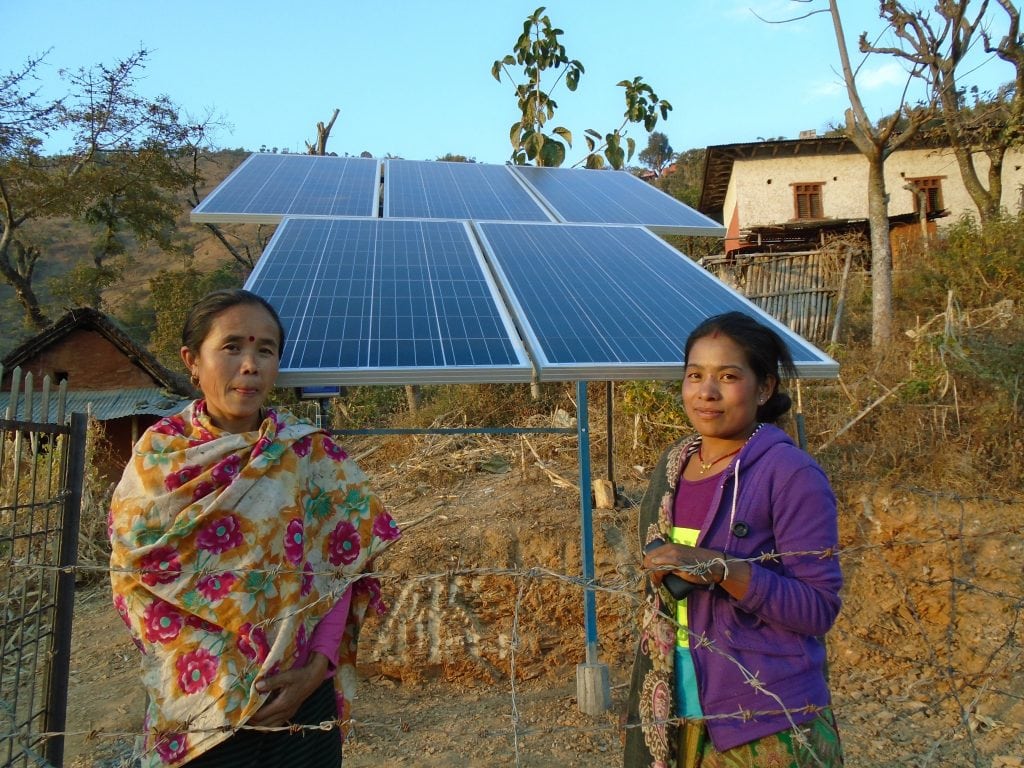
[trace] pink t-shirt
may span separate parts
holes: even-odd
[[[351,601],[352,589],[351,584],[342,596],[322,618],[312,632],[310,641],[305,650],[296,660],[295,667],[304,667],[312,652],[318,652],[327,657],[329,663],[325,678],[332,677],[337,666],[341,642],[346,625]]]

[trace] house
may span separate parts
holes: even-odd
[[[713,146],[706,149],[703,183],[699,210],[726,225],[725,254],[749,252],[788,252],[814,249],[828,233],[867,232],[867,160],[846,137],[817,137],[811,130],[795,140],[775,140]],[[892,154],[885,162],[885,179],[895,260],[901,253],[900,243],[918,236],[923,225],[932,231],[943,222],[954,222],[965,213],[978,213],[964,186],[954,154],[948,147],[922,140]],[[1020,212],[1024,187],[1024,151],[1018,148],[1008,151],[1003,166],[1004,207],[1013,214]],[[981,153],[976,160],[980,178],[987,178],[988,159]]]
[[[108,479],[116,479],[131,455],[132,446],[144,430],[161,417],[179,411],[194,394],[187,377],[166,368],[149,352],[135,342],[106,315],[92,308],[73,309],[3,357],[0,381],[0,415],[7,415],[11,399],[12,381],[16,367],[22,372],[18,390],[23,390],[25,375],[32,373],[34,394],[32,413],[26,413],[25,398],[21,396],[9,417],[25,421],[41,421],[40,394],[44,377],[50,377],[52,393],[61,381],[67,381],[67,399],[65,412],[85,412],[102,424],[109,449],[93,463]]]

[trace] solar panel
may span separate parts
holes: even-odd
[[[520,327],[541,380],[583,380],[681,379],[683,346],[688,333],[706,317],[734,309],[749,313],[775,329],[788,344],[801,377],[834,377],[839,372],[837,363],[644,228],[625,226],[553,225],[517,223],[479,223],[474,225]]]
[[[378,208],[380,179],[380,163],[377,159],[287,154],[256,153],[248,158],[193,210],[190,218],[195,222],[235,222],[278,223],[285,215],[376,217]]]
[[[515,172],[519,174],[563,223],[628,224],[644,226],[654,231],[669,234],[723,236],[726,230],[720,224],[629,173],[624,171],[554,168],[527,166],[514,166]]]
[[[278,381],[283,386],[460,382],[524,382],[532,379],[532,367],[466,222],[359,219],[317,219],[287,218],[279,227],[245,286],[268,300],[280,314],[287,335]]]
[[[426,219],[465,219],[521,221],[552,221],[551,217],[547,215],[521,181],[505,165],[432,161],[386,160],[385,165],[384,210],[386,217],[406,217]]]

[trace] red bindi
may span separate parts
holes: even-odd
[[[253,336],[249,336],[249,341],[251,342],[255,341],[255,337]]]

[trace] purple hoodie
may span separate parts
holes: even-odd
[[[838,544],[836,500],[824,472],[808,454],[798,448],[782,429],[764,424],[742,449],[733,465],[719,476],[721,481],[701,531],[698,546],[726,552],[730,558],[754,558],[764,555],[778,555],[751,564],[751,585],[742,600],[736,600],[721,589],[693,591],[688,598],[689,627],[705,642],[691,641],[701,704],[715,749],[721,751],[814,719],[818,708],[831,704],[825,673],[826,654],[822,637],[834,623],[841,606],[842,575],[835,551]],[[750,713],[750,718],[714,716]]]

